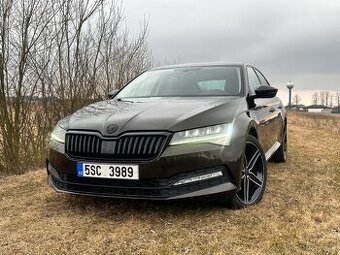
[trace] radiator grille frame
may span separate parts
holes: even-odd
[[[125,133],[119,136],[113,137],[109,137],[103,136],[99,133],[95,132],[73,131],[67,131],[65,139],[65,154],[72,159],[102,160],[107,161],[132,161],[130,160],[139,161],[148,161],[159,157],[169,143],[171,136],[171,134],[167,132],[135,132]]]

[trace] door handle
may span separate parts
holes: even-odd
[[[275,108],[273,107],[271,107],[269,111],[272,113],[275,112]]]

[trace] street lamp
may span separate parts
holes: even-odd
[[[287,87],[289,90],[289,109],[291,109],[292,92],[292,90],[294,86],[293,82],[292,81],[288,81],[290,82],[287,82]]]

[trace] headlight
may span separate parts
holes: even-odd
[[[175,145],[193,143],[210,143],[225,146],[229,146],[232,134],[233,128],[232,122],[231,123],[223,124],[206,127],[183,131],[175,133],[169,145]]]
[[[65,130],[58,125],[54,128],[54,129],[51,135],[51,141],[55,141],[61,143],[65,143],[65,138],[66,130]]]

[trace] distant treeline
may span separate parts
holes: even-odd
[[[340,105],[340,92],[332,93],[328,91],[322,91],[320,92],[315,92],[312,96],[312,101],[313,105],[317,105],[319,104],[328,107],[332,108],[337,106],[339,109]]]
[[[328,91],[322,91],[318,92],[315,92],[312,96],[312,105],[317,106],[315,105],[322,106],[329,108],[340,108],[340,91],[338,92],[333,93]],[[298,105],[301,103],[302,99],[300,95],[299,94],[295,94],[293,97],[293,103],[294,105]]]
[[[45,156],[45,150],[49,134],[56,121],[88,103],[103,99],[109,91],[115,88],[119,88],[131,78],[149,68],[151,64],[151,55],[146,42],[148,25],[145,21],[141,23],[139,34],[131,36],[123,25],[123,19],[122,6],[115,1],[95,0],[0,0],[0,174],[18,174],[43,164]]]

